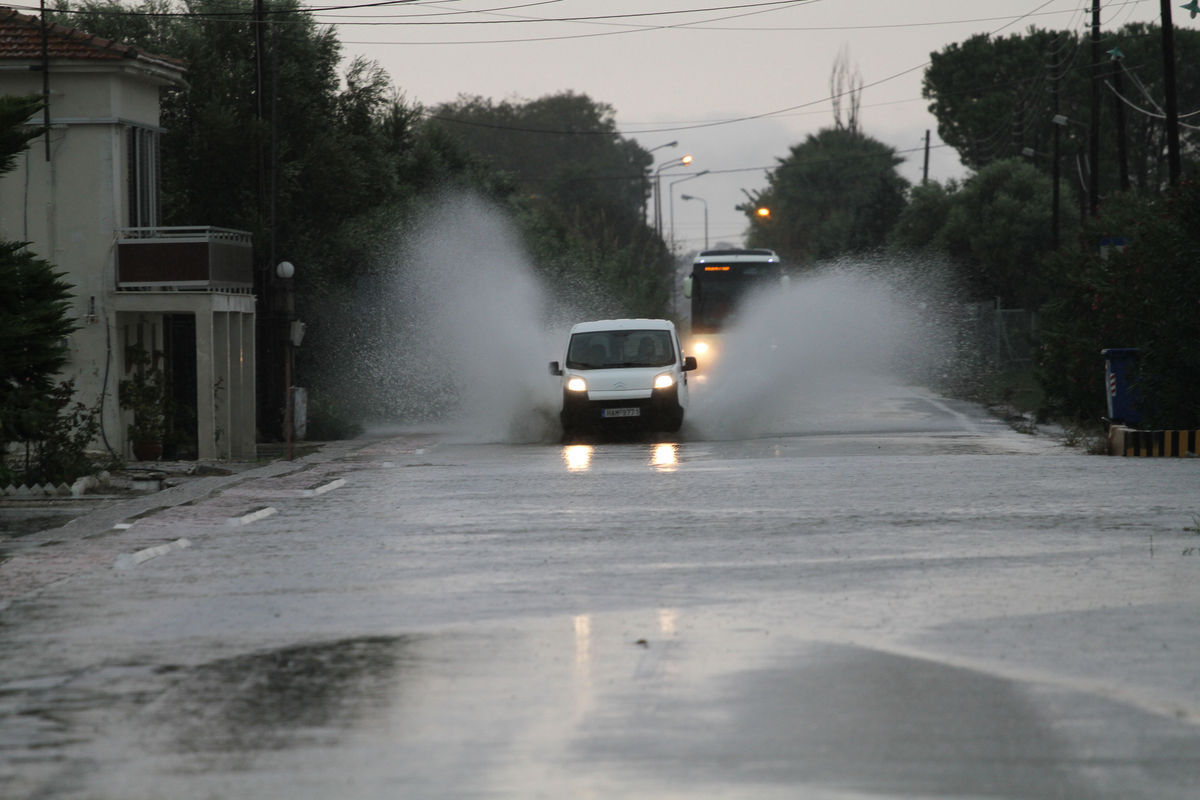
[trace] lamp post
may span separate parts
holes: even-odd
[[[641,172],[642,190],[642,211],[644,220],[647,211],[646,204],[646,171]],[[647,155],[658,150],[669,147],[676,147],[678,143],[677,139],[651,148],[646,151]]]
[[[275,274],[283,283],[285,291],[285,348],[284,379],[286,394],[284,420],[284,431],[287,459],[293,460],[293,433],[294,423],[293,419],[294,407],[292,381],[293,350],[292,322],[294,315],[294,287],[292,279],[295,273],[295,266],[290,261],[282,261],[276,267]]]
[[[1068,132],[1077,144],[1076,164],[1081,187],[1080,192],[1080,206],[1081,222],[1085,222],[1088,216],[1089,184],[1084,174],[1082,161],[1084,157],[1083,145],[1076,136]],[[1087,131],[1087,126],[1080,122],[1072,120],[1063,114],[1055,114],[1051,121],[1056,127],[1056,132],[1066,129],[1069,124]],[[1094,170],[1094,164],[1086,164],[1088,171]],[[1057,181],[1055,181],[1055,189],[1057,189]],[[1059,139],[1056,134],[1056,144]]]
[[[675,185],[704,176],[710,172],[709,170],[704,170],[700,172],[677,180],[670,183],[668,191],[669,199],[670,239],[671,248],[673,253],[675,244],[674,233],[673,190]]]
[[[707,250],[709,246],[708,221],[708,211],[706,199],[700,197],[687,194],[681,194],[681,200],[688,201],[692,200],[701,202],[703,204],[704,224],[704,249]]]
[[[661,183],[661,173],[666,170],[677,167],[690,165],[693,161],[692,154],[686,154],[680,158],[672,161],[666,162],[658,167],[655,171],[654,175],[655,217],[655,228],[657,236],[661,239],[662,235]]]

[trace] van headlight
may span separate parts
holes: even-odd
[[[662,373],[655,377],[653,384],[654,389],[663,389],[671,387],[675,382],[674,376],[670,373]]]
[[[566,383],[566,387],[569,391],[578,392],[583,392],[587,391],[587,386],[586,382],[582,377],[574,376],[568,379]]]

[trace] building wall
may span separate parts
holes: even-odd
[[[70,359],[65,372],[75,379],[79,399],[89,406],[101,401],[107,375],[108,394],[103,398],[102,425],[108,441],[120,443],[122,426],[115,390],[121,369],[120,337],[112,307],[114,234],[126,218],[125,198],[126,164],[125,130],[128,123],[158,126],[157,85],[130,86],[122,73],[96,74],[51,71],[51,110],[50,159],[46,158],[45,138],[34,139],[12,171],[0,177],[0,238],[30,242],[30,250],[62,271],[73,288],[72,315],[79,327],[69,341]],[[0,90],[7,94],[40,94],[41,74],[0,72]]]

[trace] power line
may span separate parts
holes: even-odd
[[[440,26],[489,25],[594,22],[619,19],[629,19],[696,14],[753,8],[805,5],[823,1],[819,0],[768,0],[761,2],[718,6],[696,7],[664,11],[646,11],[610,14],[552,17],[514,17],[510,19],[470,20],[413,21],[411,17],[427,15],[408,15],[407,19],[398,19],[387,24],[402,26]],[[378,0],[377,2],[357,3],[307,8],[302,6],[294,9],[264,9],[265,15],[279,17],[320,12],[414,5],[418,4],[418,0]],[[243,11],[193,12],[159,12],[135,10],[104,10],[104,13],[114,16],[186,18],[211,16],[252,18],[255,12],[251,9]],[[54,13],[86,15],[95,11],[83,9],[61,9]],[[489,9],[439,13],[440,15],[491,13]],[[40,9],[27,6],[12,6],[32,12]]]

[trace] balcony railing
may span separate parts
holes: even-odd
[[[120,229],[117,249],[117,287],[121,290],[156,289],[160,290],[205,291],[215,290],[252,291],[253,284],[252,236],[249,232],[213,227],[155,227]]]

